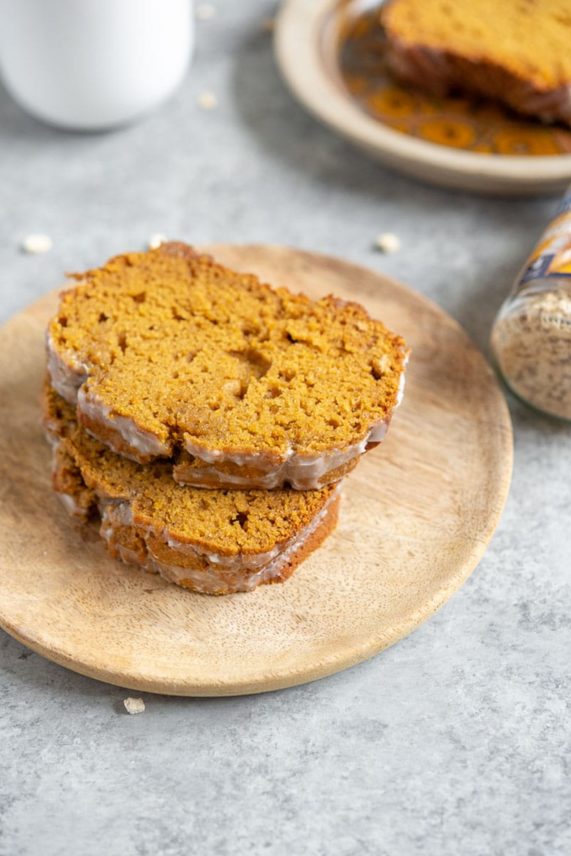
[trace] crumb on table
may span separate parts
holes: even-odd
[[[49,252],[53,246],[53,241],[48,235],[37,233],[28,235],[22,242],[21,247],[24,252],[30,254],[39,254]]]
[[[206,21],[212,19],[216,14],[216,8],[213,4],[209,3],[200,3],[196,8],[196,18],[201,21]]]
[[[386,233],[382,233],[376,238],[374,246],[378,250],[383,253],[388,254],[398,251],[400,249],[401,243],[397,235],[388,232]]]
[[[128,714],[133,715],[138,714],[144,712],[145,708],[145,704],[142,698],[127,697],[123,700],[123,704]]]
[[[150,236],[148,241],[148,245],[149,249],[156,249],[168,240],[164,234],[159,233],[155,233]]]
[[[201,109],[208,110],[212,110],[216,108],[218,104],[218,101],[214,93],[207,91],[200,94],[198,98],[198,105]]]

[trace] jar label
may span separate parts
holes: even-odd
[[[516,288],[536,279],[571,277],[571,189],[562,200],[555,218],[546,229],[534,250],[528,259],[518,280]]]

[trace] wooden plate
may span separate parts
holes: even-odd
[[[492,370],[456,322],[422,296],[378,274],[336,259],[282,248],[217,246],[208,250],[223,262],[317,297],[331,292],[358,301],[406,337],[413,350],[404,402],[383,445],[367,455],[344,485],[339,529],[298,570],[289,582],[223,598],[195,595],[109,558],[99,540],[84,540],[50,489],[49,451],[40,429],[38,399],[44,368],[43,330],[57,302],[54,292],[12,319],[0,332],[0,625],[17,639],[44,656],[85,675],[133,689],[179,695],[218,695],[260,692],[302,683],[336,672],[377,653],[417,627],[456,591],[476,566],[496,526],[508,492],[512,460],[511,424],[506,406]]]
[[[418,178],[442,186],[484,193],[518,196],[527,196],[561,192],[571,180],[571,154],[533,156],[485,153],[460,149],[427,141],[401,132],[365,111],[344,83],[340,68],[340,52],[341,36],[351,18],[374,5],[379,6],[378,0],[285,0],[277,20],[275,46],[277,61],[285,80],[295,96],[307,109],[328,126],[386,164]],[[537,127],[536,123],[524,123]]]

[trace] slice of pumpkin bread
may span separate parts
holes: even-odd
[[[392,70],[399,79],[441,96],[456,91],[498,99],[516,111],[548,121],[560,121],[571,126],[571,4],[568,0],[472,0],[461,4],[452,0],[389,0],[381,9],[381,22],[387,37],[387,59]]]
[[[160,574],[168,580],[196,592],[218,595],[250,590],[261,584],[281,582],[288,578],[303,559],[319,545],[335,526],[339,500],[336,487],[316,491],[274,490],[225,490],[207,491],[176,483],[172,478],[170,463],[161,461],[142,465],[115,454],[78,425],[74,409],[46,383],[43,397],[44,425],[53,447],[53,485],[68,511],[81,520],[99,522],[101,534],[112,556]]]
[[[54,388],[77,408],[78,420],[89,432],[118,453],[143,463],[162,457],[179,459],[174,474],[179,481],[202,486],[319,488],[338,479],[354,466],[360,454],[382,439],[401,394],[407,350],[402,339],[368,316],[361,306],[329,297],[317,301],[260,283],[256,277],[233,272],[183,244],[168,243],[153,251],[118,256],[99,269],[77,276],[79,285],[61,294],[59,309],[48,328],[48,366]]]

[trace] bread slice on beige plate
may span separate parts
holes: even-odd
[[[516,111],[547,121],[559,121],[571,126],[571,3],[567,0],[468,0],[461,2],[451,0],[389,0],[381,9],[381,21],[388,40],[387,59],[392,70],[399,79],[439,95],[455,91],[498,99]]]
[[[78,284],[61,295],[59,310],[47,328],[48,367],[54,388],[77,409],[78,420],[87,430],[114,451],[142,463],[161,458],[174,458],[176,480],[198,486],[318,489],[343,477],[356,463],[360,455],[382,439],[401,396],[407,351],[404,341],[369,316],[361,306],[329,297],[318,301],[261,283],[255,276],[235,273],[183,244],[168,243],[153,251],[117,256],[101,268],[76,276]]]
[[[339,497],[335,486],[316,491],[274,490],[223,490],[207,491],[176,483],[172,478],[170,463],[159,461],[143,465],[115,454],[78,425],[74,409],[46,383],[43,396],[44,424],[53,449],[53,484],[69,513],[84,522],[94,521],[112,556],[161,575],[166,579],[195,592],[218,595],[251,590],[260,584],[281,582],[287,579],[303,559],[317,547],[334,528],[337,520]]]

